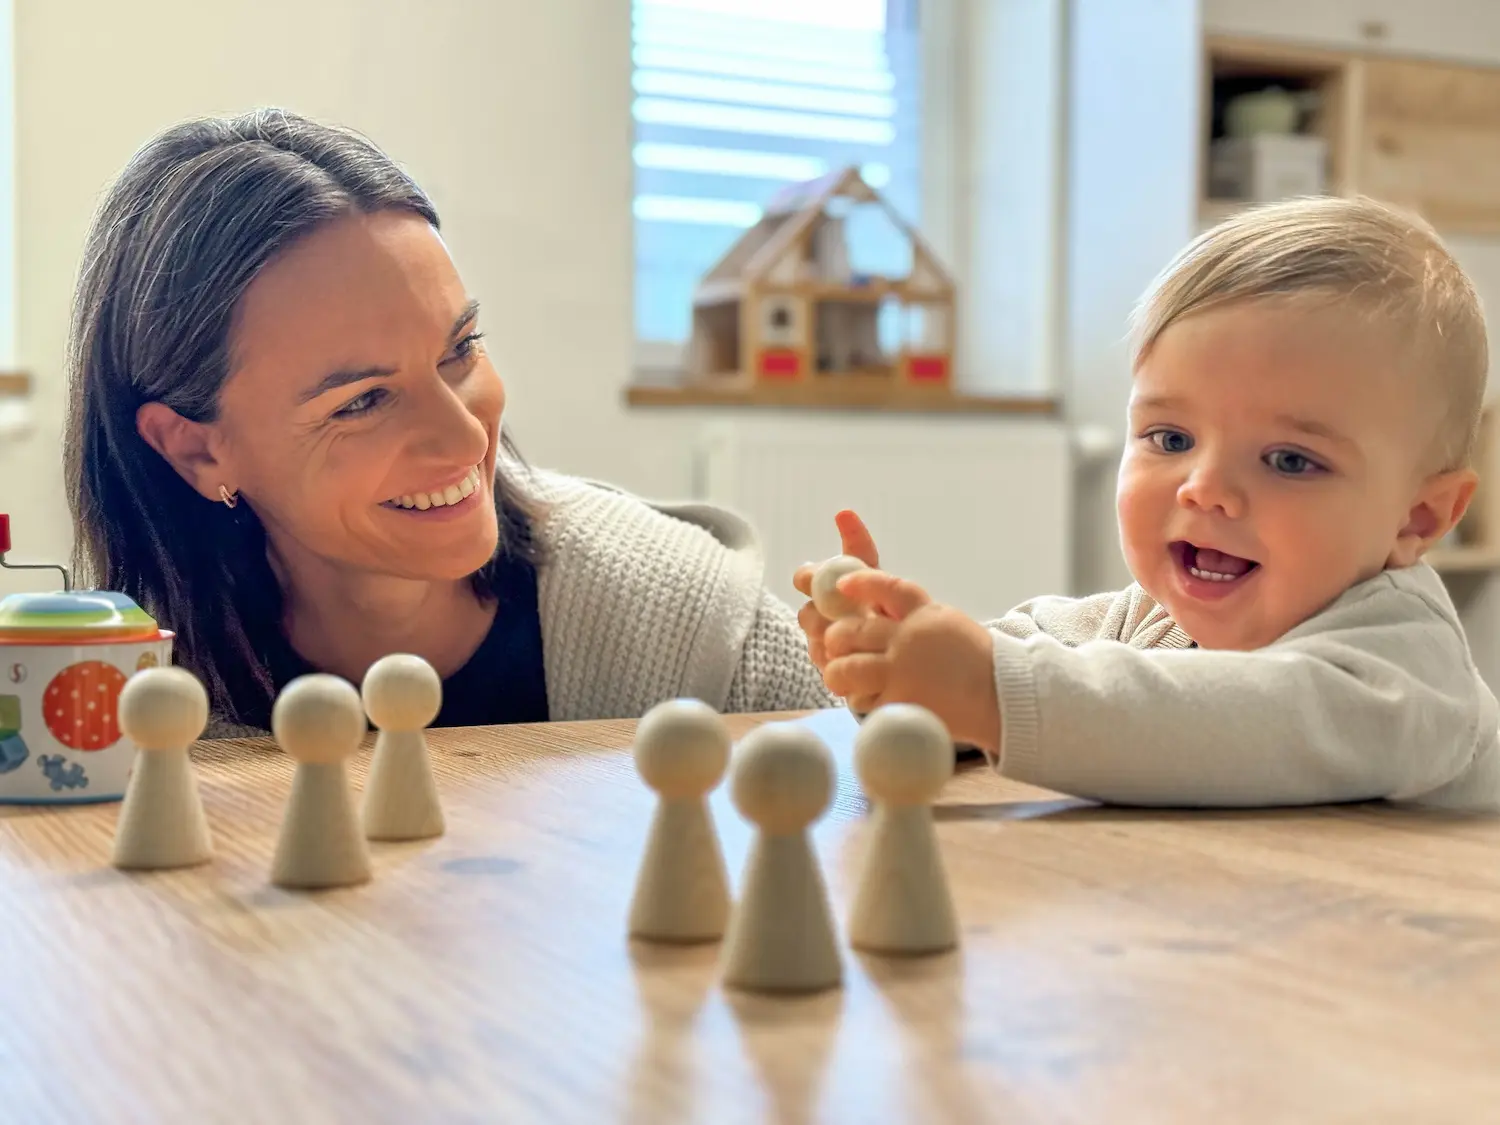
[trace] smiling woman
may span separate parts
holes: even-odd
[[[695,696],[722,710],[762,710],[829,705],[791,610],[763,590],[759,546],[739,519],[708,507],[653,505],[604,487],[526,468],[501,430],[506,392],[483,348],[479,309],[453,266],[431,201],[390,159],[360,136],[269,109],[235,118],[197,120],[172,128],[140,150],[105,199],[87,244],[76,300],[70,355],[71,403],[65,454],[81,576],[129,595],[178,633],[176,658],[207,683],[219,732],[267,729],[274,695],[295,675],[322,669],[358,683],[374,660],[394,651],[422,655],[446,678],[440,725],[636,716],[666,697]]]

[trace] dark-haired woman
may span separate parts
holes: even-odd
[[[174,126],[140,151],[108,193],[91,229],[77,291],[69,357],[71,397],[65,457],[81,578],[130,595],[177,633],[176,659],[204,679],[212,702],[214,735],[266,729],[275,693],[295,675],[318,669],[359,682],[373,661],[396,650],[423,655],[445,679],[439,726],[636,716],[663,698],[695,696],[726,712],[831,706],[791,610],[764,590],[761,555],[748,525],[707,505],[655,506],[609,488],[524,468],[503,437],[504,388],[482,345],[481,318],[441,239],[434,205],[390,159],[361,137],[276,110]]]

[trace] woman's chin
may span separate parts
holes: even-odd
[[[372,560],[376,569],[383,569],[399,559],[399,563],[391,569],[411,577],[434,581],[455,581],[466,578],[483,568],[494,556],[499,544],[498,522],[491,511],[488,518],[462,522],[468,526],[453,524],[428,528],[428,533],[416,537],[402,536],[399,544],[392,544],[390,554],[386,560]]]

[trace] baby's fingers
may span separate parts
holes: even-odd
[[[807,597],[811,597],[811,585],[812,579],[818,564],[810,563],[805,563],[794,572],[793,579],[794,588],[800,593]]]
[[[889,659],[883,654],[859,653],[830,661],[824,672],[825,683],[830,691],[843,698],[866,697],[878,698],[882,694],[889,679]]]
[[[798,622],[807,637],[810,657],[815,666],[821,670],[826,662],[826,633],[830,626],[830,621],[818,611],[813,603],[807,602],[798,612]]]
[[[838,658],[856,653],[881,653],[888,649],[900,623],[889,618],[867,615],[845,618],[832,623],[822,635],[821,640],[825,651],[830,659]]]
[[[896,620],[900,620],[931,602],[930,596],[917,584],[879,570],[867,569],[846,574],[837,583],[838,591],[867,609]]]

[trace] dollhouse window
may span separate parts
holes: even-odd
[[[920,223],[921,140],[919,0],[633,0],[635,296],[636,335],[642,341],[682,342],[690,333],[694,285],[730,246],[760,219],[765,203],[780,189],[854,164],[900,213]],[[899,270],[908,246],[893,232],[864,247],[874,266]]]

